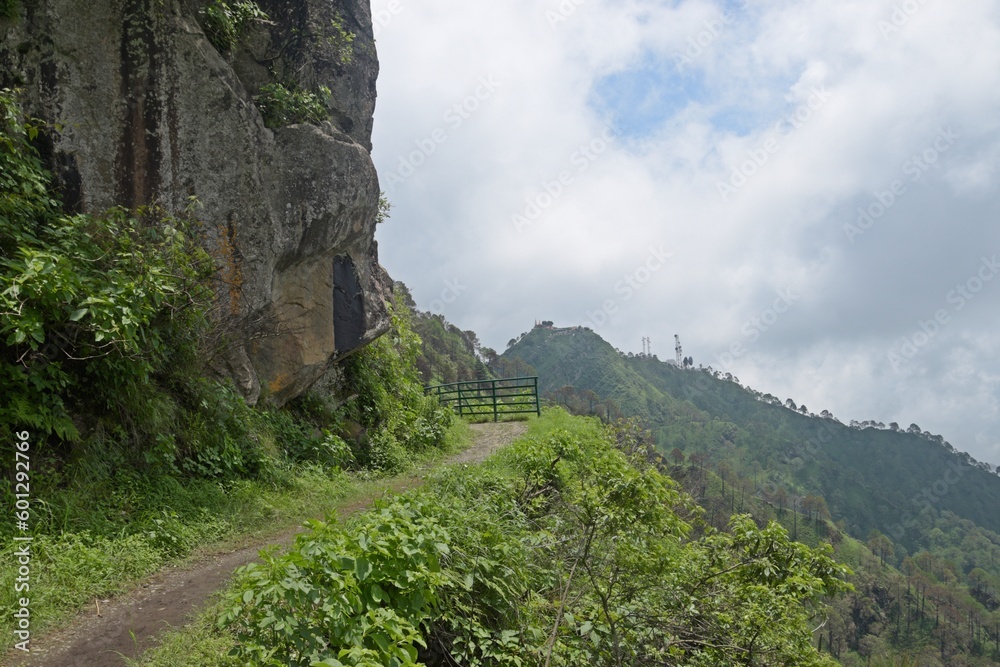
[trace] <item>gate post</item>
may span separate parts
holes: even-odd
[[[491,390],[493,409],[494,422],[498,422],[498,410],[497,401],[496,384],[496,380],[491,380]]]

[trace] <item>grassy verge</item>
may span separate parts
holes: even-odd
[[[375,477],[369,472],[349,473],[307,464],[290,469],[280,484],[244,479],[224,485],[204,480],[192,480],[183,485],[172,479],[163,479],[155,489],[142,488],[143,508],[131,508],[137,513],[131,530],[122,529],[116,534],[97,534],[87,530],[36,535],[32,544],[30,592],[33,636],[59,625],[95,599],[110,597],[125,591],[165,565],[200,558],[217,551],[261,541],[297,526],[304,521],[383,494],[388,489],[398,490],[411,485],[409,473],[470,445],[471,431],[466,423],[456,420],[441,447],[428,450],[415,458],[409,471],[392,477]],[[14,609],[17,598],[25,595],[15,591],[17,573],[13,542],[0,552],[0,608]],[[14,618],[5,613],[0,621],[0,632],[11,638]]]
[[[834,664],[817,653],[811,637],[819,597],[846,588],[841,579],[847,571],[829,558],[827,548],[813,549],[789,540],[786,531],[774,522],[762,528],[746,516],[734,517],[726,532],[695,531],[683,514],[698,520],[693,501],[652,465],[641,432],[624,423],[609,427],[553,409],[531,423],[528,434],[480,465],[440,469],[424,487],[380,502],[374,509],[343,522],[312,523],[288,552],[242,568],[218,604],[187,629],[164,638],[161,646],[130,665],[228,667],[246,665],[358,667],[395,666],[647,665],[702,666],[732,663],[734,657],[753,665],[792,664],[824,667]]]
[[[162,633],[158,645],[138,658],[125,660],[128,667],[239,667],[240,661],[227,654],[237,641],[234,634],[218,626],[217,620],[222,610],[221,603],[216,602],[203,609],[191,623],[183,627]],[[303,516],[336,515],[343,509],[376,500],[390,493],[403,493],[417,484],[412,474],[428,472],[447,455],[465,450],[471,445],[474,433],[467,422],[457,419],[449,430],[444,445],[440,451],[418,458],[408,472],[389,478],[365,479],[365,474],[350,476],[352,486],[337,496],[296,515],[287,517],[280,529],[271,524],[267,533],[274,534],[300,523]],[[538,436],[551,429],[551,424],[532,419],[529,423],[528,433]],[[246,538],[264,536],[264,531],[238,536],[243,541],[254,541]],[[318,489],[316,494],[309,494],[308,498],[322,497],[324,490]],[[293,503],[296,497],[284,497]],[[224,543],[219,543],[214,546],[218,548]],[[576,422],[566,422],[572,426]]]

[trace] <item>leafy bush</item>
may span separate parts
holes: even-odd
[[[263,564],[246,566],[237,576],[237,592],[226,603],[219,623],[233,628],[240,641],[232,653],[246,662],[263,665],[305,667],[318,664],[340,667],[344,665],[397,666],[416,665],[421,636],[419,627],[436,603],[437,591],[444,582],[439,561],[448,554],[447,535],[425,506],[398,501],[364,517],[350,532],[333,525],[313,521],[311,533],[298,537],[294,551],[285,556],[265,555]]]
[[[333,56],[340,64],[344,65],[348,64],[352,61],[354,56],[353,43],[356,36],[344,26],[344,19],[339,13],[331,21],[323,40],[327,49],[331,51]]]
[[[465,665],[469,666],[530,665],[830,665],[811,644],[812,607],[825,595],[844,590],[846,569],[831,560],[827,549],[812,549],[792,541],[777,523],[760,528],[748,517],[735,517],[727,531],[692,537],[692,526],[678,514],[693,512],[694,503],[644,460],[645,453],[617,449],[619,438],[592,421],[568,420],[564,413],[547,413],[529,436],[509,447],[486,466],[447,470],[429,488],[393,501],[346,527],[316,523],[289,554],[246,567],[224,603],[219,623],[237,634],[233,655],[251,665]]]
[[[440,406],[436,399],[425,395],[414,363],[421,346],[420,338],[412,331],[409,311],[404,305],[397,303],[391,306],[392,327],[390,331],[349,358],[345,364],[345,393],[358,397],[349,403],[345,418],[356,422],[367,430],[367,441],[355,443],[354,455],[358,464],[374,470],[388,473],[401,471],[409,464],[414,454],[441,447],[454,418],[451,410]]]
[[[211,0],[201,11],[200,15],[202,27],[210,42],[221,52],[226,52],[231,50],[237,45],[238,41],[255,21],[264,20],[268,18],[265,12],[252,0]]]
[[[31,143],[39,130],[22,120],[12,90],[0,91],[0,283],[0,381],[11,398],[0,406],[0,424],[16,423],[66,439],[78,439],[79,432],[69,413],[72,405],[102,410],[117,408],[148,384],[155,374],[192,350],[210,294],[203,281],[213,271],[209,259],[188,234],[194,223],[151,209],[141,209],[134,214],[116,208],[101,216],[61,214],[57,197],[50,193],[50,179]]]
[[[261,87],[260,92],[255,98],[255,102],[261,113],[266,127],[276,128],[298,123],[307,123],[318,124],[330,118],[329,103],[332,94],[329,88],[321,85],[315,92],[302,89],[296,86],[289,87],[281,83],[272,83]]]

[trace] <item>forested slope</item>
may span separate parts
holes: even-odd
[[[738,379],[706,369],[683,369],[648,356],[622,354],[589,330],[538,327],[515,340],[504,355],[537,367],[546,397],[578,413],[606,417],[614,411],[641,418],[650,428],[664,466],[704,508],[711,525],[723,526],[732,513],[749,512],[759,521],[779,520],[795,538],[811,544],[835,543],[837,556],[853,566],[855,591],[830,603],[830,615],[818,640],[845,665],[1000,665],[1000,480],[991,468],[956,450],[942,438],[922,431],[914,424],[905,430],[871,421],[843,424],[827,412],[816,415],[804,406],[740,386]]]
[[[542,391],[552,393],[569,384],[578,392],[591,390],[602,400],[613,400],[625,414],[646,418],[664,453],[678,446],[682,451],[706,453],[717,460],[733,461],[738,469],[751,476],[756,471],[766,471],[775,482],[802,492],[823,495],[833,514],[846,520],[853,534],[865,535],[876,528],[912,550],[923,545],[934,518],[947,511],[995,532],[1000,532],[1000,477],[934,435],[869,428],[850,427],[831,417],[810,416],[805,409],[790,409],[775,397],[764,395],[705,370],[683,369],[650,357],[622,355],[593,332],[582,328],[565,333],[537,327],[504,354],[519,357],[539,370]]]

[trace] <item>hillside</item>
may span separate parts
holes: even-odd
[[[402,281],[395,281],[393,287],[395,298],[409,310],[411,327],[421,340],[420,350],[416,358],[416,367],[424,384],[439,384],[486,379],[496,377],[479,356],[497,356],[492,350],[482,348],[475,332],[462,330],[449,322],[441,315],[418,309],[407,286]]]
[[[503,354],[521,358],[539,371],[542,393],[551,394],[566,385],[595,392],[601,399],[613,399],[625,413],[647,419],[664,454],[676,447],[685,452],[703,452],[716,460],[727,460],[752,477],[755,471],[764,471],[774,485],[786,485],[788,491],[815,494],[825,497],[832,514],[845,519],[852,534],[863,536],[877,528],[910,551],[928,546],[926,533],[942,512],[951,512],[994,532],[1000,532],[1000,477],[935,436],[870,427],[859,428],[785,407],[779,400],[714,375],[710,370],[682,369],[651,357],[623,355],[589,329],[558,331],[536,327]]]
[[[741,386],[736,379],[707,369],[683,369],[652,357],[621,354],[588,328],[554,329],[538,327],[513,341],[504,356],[537,367],[544,394],[578,413],[604,415],[608,404],[644,421],[662,457],[661,465],[704,507],[709,524],[722,528],[731,514],[748,512],[760,523],[777,519],[795,539],[813,545],[826,541],[835,545],[837,558],[852,566],[855,591],[828,604],[829,619],[817,641],[845,665],[1000,665],[1000,537],[996,512],[1000,480],[990,468],[913,425],[905,432],[873,422],[842,424],[826,411],[817,416],[804,407]]]

